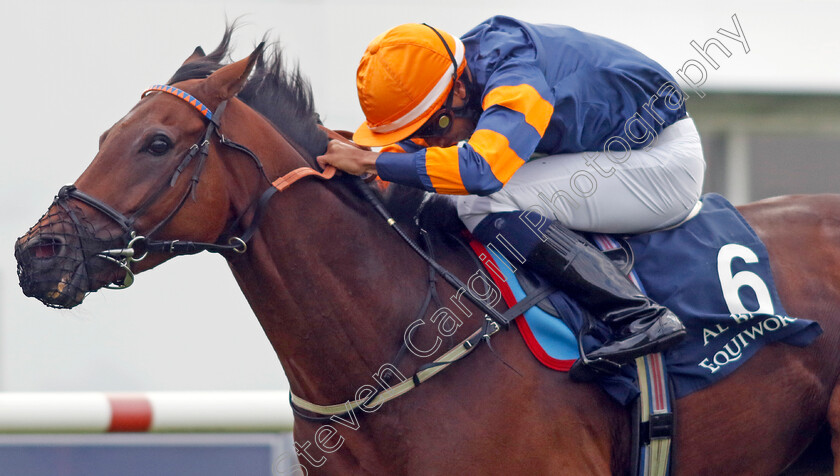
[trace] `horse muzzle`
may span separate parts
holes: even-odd
[[[86,216],[82,208],[70,204],[58,197],[45,215],[23,236],[15,242],[15,255],[20,286],[25,295],[39,300],[49,307],[62,308],[71,308],[81,303],[88,294],[116,282],[124,286],[130,284],[131,274],[124,271],[128,268],[120,265],[124,260],[115,255],[129,253],[124,246],[126,240],[121,229],[114,233],[114,226],[97,227]]]

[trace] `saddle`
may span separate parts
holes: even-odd
[[[776,292],[766,248],[736,209],[724,198],[715,194],[702,196],[702,207],[694,218],[675,228],[633,236],[592,235],[587,237],[614,261],[643,292],[678,315],[686,326],[689,335],[684,342],[663,353],[665,368],[674,381],[675,397],[680,398],[713,384],[734,371],[766,344],[777,341],[800,346],[807,345],[822,332],[817,323],[788,316]],[[578,354],[576,336],[581,335],[591,321],[573,297],[558,291],[547,291],[542,280],[526,272],[502,281],[493,270],[510,271],[506,266],[495,265],[486,271],[512,306],[528,295],[543,295],[536,308],[539,312],[525,313],[515,321],[531,352],[544,365],[557,371],[567,371]],[[632,401],[639,393],[633,373],[629,371],[602,378],[599,382],[610,395],[623,404]],[[610,338],[610,331],[595,321],[596,329],[582,337],[581,345],[587,353]],[[477,256],[486,255],[497,261],[504,258],[494,256],[477,243],[472,243]],[[558,320],[568,328],[565,332],[558,332]],[[506,291],[509,281],[513,289]]]

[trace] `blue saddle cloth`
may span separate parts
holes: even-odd
[[[724,198],[714,193],[702,197],[702,208],[697,216],[677,228],[624,238],[635,255],[634,280],[645,293],[680,316],[688,331],[688,337],[680,344],[664,353],[666,369],[673,379],[675,396],[680,398],[713,384],[732,373],[766,344],[777,341],[797,346],[806,346],[823,332],[816,322],[787,316],[775,289],[766,248],[737,210]],[[524,316],[545,353],[560,359],[574,358],[578,353],[571,333],[577,334],[586,322],[584,311],[573,299],[559,292],[548,297],[571,332],[556,332],[557,319],[541,311]],[[621,403],[629,403],[638,393],[633,369],[628,365],[620,375],[604,378],[601,383],[605,390]],[[608,330],[599,323],[583,341],[585,351],[593,350],[610,337]],[[594,242],[601,243],[606,237],[600,234]]]

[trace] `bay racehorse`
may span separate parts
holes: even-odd
[[[301,167],[318,168],[313,158],[324,151],[328,138],[319,127],[308,85],[297,72],[287,72],[279,62],[279,50],[269,57],[259,48],[245,60],[223,65],[231,35],[228,29],[220,46],[207,56],[198,48],[168,82],[179,90],[153,89],[123,118],[101,136],[99,152],[73,186],[63,188],[43,218],[15,244],[23,292],[55,307],[72,308],[98,288],[128,285],[136,274],[178,255],[207,250],[222,253],[284,367],[293,394],[318,404],[337,404],[367,396],[385,383],[387,363],[407,377],[481,327],[482,315],[473,304],[465,305],[458,319],[431,321],[436,311],[458,292],[433,273],[359,194],[349,176],[326,180],[306,176],[281,193],[267,192],[271,181]],[[300,463],[312,474],[529,474],[593,475],[627,473],[631,455],[629,414],[595,385],[572,383],[567,376],[540,366],[513,328],[492,338],[492,348],[484,345],[410,392],[379,407],[364,407],[327,423],[296,416],[294,434]],[[836,391],[840,358],[840,196],[786,196],[743,206],[741,211],[767,245],[780,295],[789,314],[818,321],[826,332],[807,348],[770,344],[731,377],[677,401],[675,474],[778,474],[795,460],[828,423],[835,455],[840,449],[840,392]],[[429,238],[437,260],[466,282],[478,268],[444,224]],[[412,218],[420,195],[402,193],[396,216],[409,232],[418,236]],[[420,219],[457,224],[457,217],[445,201],[425,206]],[[402,349],[407,329],[419,319],[425,325],[412,327],[414,346],[435,351],[423,356]]]

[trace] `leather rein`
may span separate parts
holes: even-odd
[[[200,140],[190,147],[168,181],[148,197],[130,217],[122,213],[100,200],[80,190],[74,185],[65,185],[59,191],[54,202],[60,204],[71,198],[77,200],[106,215],[122,229],[125,245],[121,248],[105,250],[95,255],[119,266],[126,274],[122,281],[113,283],[107,287],[113,289],[123,289],[129,287],[135,279],[131,264],[142,260],[150,253],[165,253],[173,255],[188,255],[206,251],[217,253],[227,252],[244,253],[250,240],[259,228],[267,203],[274,194],[285,190],[298,180],[310,176],[326,180],[331,179],[336,171],[330,165],[321,172],[307,165],[297,168],[273,181],[266,175],[261,161],[250,149],[227,138],[220,132],[221,118],[228,101],[222,101],[213,112],[197,99],[184,91],[169,85],[155,85],[144,92],[141,97],[157,91],[178,97],[191,105],[208,120],[208,124]],[[203,170],[214,136],[223,145],[243,153],[251,159],[270,186],[249,206],[248,210],[255,209],[252,220],[242,233],[229,238],[226,243],[213,243],[179,240],[156,240],[149,238],[172,220],[184,205],[190,196],[195,200],[195,191]],[[167,191],[174,187],[187,166],[196,159],[197,161],[190,183],[172,211],[146,234],[139,234],[135,228],[136,221]],[[319,126],[331,138],[350,142],[338,133]],[[244,215],[236,220],[230,229],[237,229]]]

